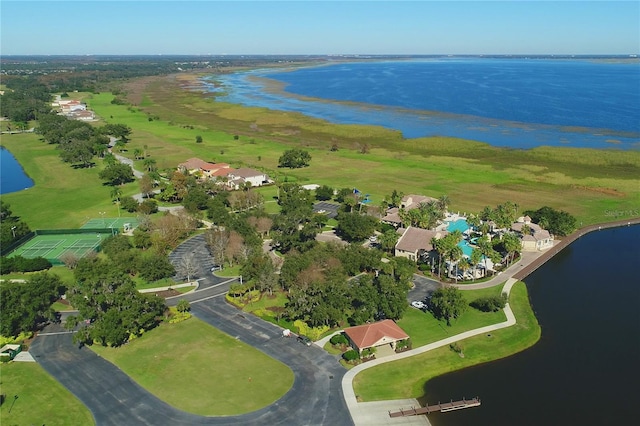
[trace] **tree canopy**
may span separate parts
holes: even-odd
[[[1,336],[15,336],[24,331],[34,331],[41,321],[52,318],[51,304],[65,292],[65,288],[58,276],[44,272],[31,276],[27,282],[23,283],[8,282],[0,286],[0,332]]]
[[[300,149],[291,149],[285,151],[279,159],[278,167],[285,168],[300,168],[308,166],[311,160],[311,156],[307,151]]]

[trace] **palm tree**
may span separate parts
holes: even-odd
[[[112,200],[118,203],[120,202],[121,194],[122,196],[122,191],[120,187],[116,186],[114,186],[111,190],[111,196]]]
[[[476,272],[478,263],[482,260],[482,256],[483,256],[480,250],[473,248],[469,259],[473,269],[473,280],[475,281],[476,276]]]
[[[150,172],[155,171],[157,167],[156,166],[156,160],[152,158],[145,158],[143,162],[143,165],[149,173]]]
[[[438,256],[438,269],[437,267],[438,274],[439,279],[440,277],[441,265],[441,261],[445,250],[444,239],[438,239],[435,237],[433,237],[430,242],[433,248],[436,252]]]
[[[448,251],[446,255],[449,262],[448,275],[451,276],[451,272],[452,266],[455,262],[456,266],[455,282],[457,283],[457,265],[462,257],[463,255],[462,249],[459,245],[455,244]]]
[[[137,160],[141,158],[142,158],[143,151],[141,149],[137,148],[135,149],[134,150],[134,158]]]
[[[508,267],[514,258],[516,253],[518,252],[521,247],[521,242],[517,235],[513,233],[507,233],[503,235],[502,241],[504,248],[508,255]]]
[[[450,198],[446,195],[441,195],[436,202],[437,206],[440,211],[440,212],[444,214],[448,209],[450,202]]]

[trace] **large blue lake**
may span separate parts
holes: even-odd
[[[209,78],[209,90],[224,93],[220,100],[247,105],[296,112],[338,123],[373,124],[399,130],[408,138],[439,135],[452,136],[481,141],[498,146],[529,148],[543,145],[599,148],[640,149],[640,64],[580,60],[468,59],[422,60],[349,63],[285,70],[256,70]],[[270,78],[285,84],[285,91],[276,90],[264,80],[250,77]],[[319,102],[304,97],[316,98]]]
[[[21,166],[12,154],[4,148],[0,147],[0,194],[4,194],[18,191],[32,187],[34,184],[33,180],[25,173]]]

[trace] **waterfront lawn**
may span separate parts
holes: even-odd
[[[430,379],[446,373],[512,355],[534,345],[540,339],[540,328],[530,305],[525,284],[519,281],[512,288],[510,295],[510,305],[516,317],[517,325],[494,331],[487,335],[476,336],[459,342],[466,357],[461,357],[447,346],[408,358],[383,364],[361,372],[353,380],[355,394],[360,401],[369,401],[411,398],[419,398],[425,394]]]
[[[242,342],[231,337],[194,317],[178,324],[164,324],[119,348],[91,347],[98,354],[114,364],[147,390],[172,406],[190,413],[208,416],[236,415],[251,412],[272,404],[281,397],[292,387],[294,374],[287,366]]]
[[[96,167],[81,169],[76,169],[61,161],[56,146],[42,142],[36,134],[28,133],[12,135],[2,139],[2,145],[10,151],[20,163],[25,171],[35,181],[35,186],[26,190],[2,195],[3,200],[11,205],[12,211],[29,225],[31,229],[65,229],[78,228],[90,218],[97,217],[100,211],[106,211],[108,217],[118,217],[118,206],[113,203],[110,195],[111,187],[105,186],[97,175],[103,167],[101,160],[95,159]],[[139,192],[137,181],[121,187],[124,197]]]
[[[451,326],[447,326],[444,320],[440,321],[435,318],[430,311],[425,312],[411,307],[406,311],[402,318],[396,323],[410,336],[413,349],[470,330],[506,321],[506,317],[503,311],[486,313],[468,306],[466,311],[462,314],[460,318],[452,320]],[[469,303],[478,298],[496,295],[500,296],[503,285],[490,288],[478,290],[465,290],[461,292],[467,301]]]
[[[0,425],[39,425],[56,426],[79,425],[79,426],[95,424],[91,413],[76,397],[53,378],[38,363],[16,362],[0,364],[1,375],[0,392],[6,398],[0,409]],[[18,398],[13,400],[17,394]]]

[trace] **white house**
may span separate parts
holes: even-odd
[[[261,186],[270,182],[268,175],[263,172],[254,169],[248,168],[240,168],[230,171],[228,175],[227,174],[229,180],[236,188],[240,186],[245,183],[249,183],[253,186]]]

